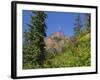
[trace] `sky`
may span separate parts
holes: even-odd
[[[46,34],[47,32],[47,36],[48,36],[55,32],[62,31],[63,31],[64,35],[69,36],[75,35],[74,34],[74,33],[73,29],[75,25],[73,24],[75,24],[75,20],[78,15],[80,15],[82,24],[84,25],[84,14],[82,13],[76,13],[62,12],[53,12],[49,11],[51,12],[45,12],[48,16],[46,20],[47,30]],[[28,25],[26,24],[29,24],[31,20],[31,17],[30,16],[32,15],[32,11],[30,10],[23,10],[23,31],[26,30],[28,30]]]

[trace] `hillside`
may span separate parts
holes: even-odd
[[[64,46],[64,50],[62,51],[58,54],[52,53],[48,53],[49,57],[48,58],[45,62],[44,67],[48,68],[49,67],[73,67],[77,66],[75,67],[84,66],[90,66],[91,65],[90,58],[91,58],[90,53],[90,33],[87,34],[80,37],[78,37],[76,41],[74,40],[73,42],[70,38],[68,42],[67,43],[65,39],[64,41],[65,41],[63,45]]]
[[[45,37],[46,50],[53,53],[60,53],[64,51],[65,47],[65,43],[69,43],[68,42],[73,40],[75,38],[73,37],[66,36],[62,33],[64,32],[56,32],[54,33],[53,33],[49,36],[46,38]]]

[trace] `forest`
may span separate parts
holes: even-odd
[[[91,18],[90,14],[86,13],[84,13],[84,19],[85,24],[83,26],[81,23],[81,19],[80,15],[76,16],[75,22],[73,30],[74,34],[73,36],[68,36],[64,35],[64,33],[60,31],[54,32],[51,35],[47,36],[46,32],[48,28],[47,24],[46,23],[46,19],[48,19],[48,16],[45,11],[32,11],[32,14],[35,14],[30,16],[31,18],[31,19],[30,23],[26,24],[28,25],[28,30],[25,30],[23,33],[23,69],[30,69],[47,68],[52,68],[69,67],[76,67],[91,66],[91,32],[91,21],[90,23]]]

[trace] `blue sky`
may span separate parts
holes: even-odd
[[[74,34],[73,29],[75,22],[75,18],[79,15],[80,15],[82,23],[83,25],[84,23],[84,14],[82,13],[75,13],[61,12],[46,12],[48,16],[46,20],[47,28],[47,36],[48,36],[54,32],[56,32],[60,30],[63,31],[66,36],[72,36]],[[26,24],[29,24],[31,20],[31,17],[30,17],[32,14],[33,13],[29,10],[23,10],[23,31],[26,30],[28,30],[28,25]]]

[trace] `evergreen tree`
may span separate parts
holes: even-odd
[[[28,32],[26,34],[29,36],[24,36],[28,38],[28,40],[25,40],[27,39],[24,40],[28,42],[27,46],[25,43],[25,45],[27,49],[22,50],[24,51],[23,54],[27,57],[23,58],[26,59],[27,62],[25,63],[30,63],[29,66],[30,64],[31,68],[43,67],[43,65],[45,58],[45,46],[44,39],[46,36],[46,27],[47,29],[45,22],[45,21],[47,17],[47,16],[44,12],[40,11],[32,11],[33,16],[32,14],[31,18],[31,22],[32,23],[28,24],[29,28]],[[29,56],[26,56],[27,55]]]
[[[85,32],[88,32],[86,33],[90,32],[91,22],[90,23],[91,18],[90,14],[85,14]]]
[[[80,15],[78,15],[75,20],[75,24],[74,31],[76,36],[77,36],[82,32],[82,28]]]
[[[37,39],[36,42],[37,40],[36,45],[38,47],[38,51],[37,55],[38,53],[37,57],[37,61],[39,65],[43,66],[44,60],[46,59],[45,54],[46,54],[45,51],[45,46],[44,39],[46,36],[46,30],[47,26],[46,25],[45,20],[47,17],[47,16],[44,12],[40,11],[37,12],[33,12],[33,14],[37,15],[32,17],[34,19],[34,23],[36,34]]]

